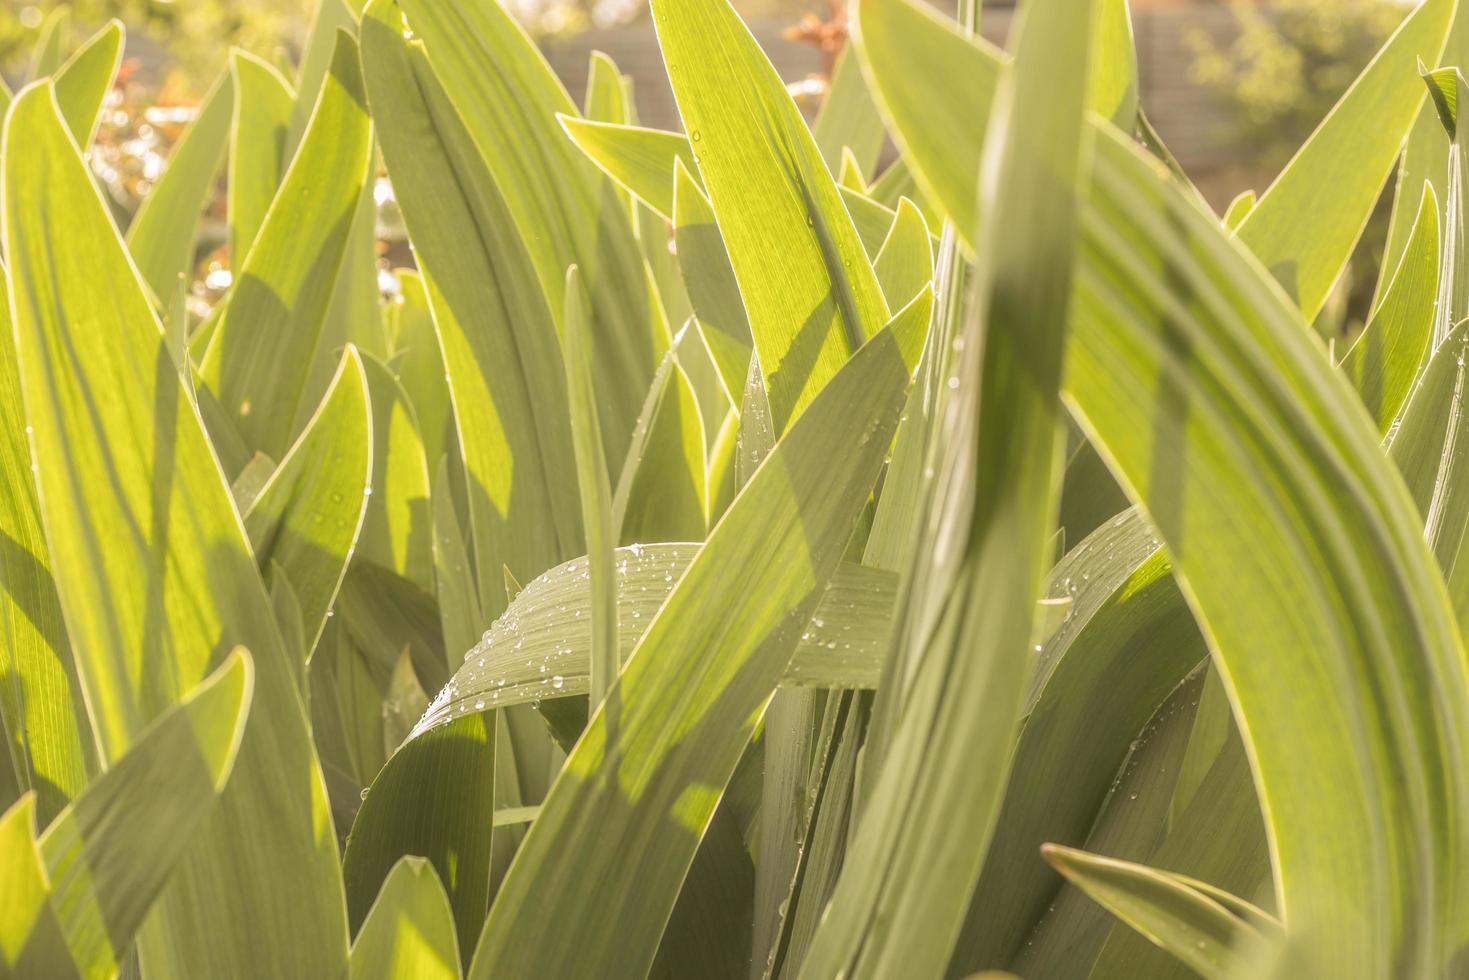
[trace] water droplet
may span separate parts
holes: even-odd
[[[699,130],[694,130],[691,135],[692,141],[697,142],[701,140],[701,134]]]

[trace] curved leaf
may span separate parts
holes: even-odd
[[[1060,883],[1036,858],[1037,848],[1047,841],[1082,843],[1105,802],[1131,745],[1156,709],[1208,653],[1151,527],[1135,510],[1099,529],[1069,552],[1053,571],[1048,595],[1072,598],[1065,620],[1039,653],[1012,773],[990,849],[955,956],[955,966],[964,969],[1010,964],[1054,898]]]

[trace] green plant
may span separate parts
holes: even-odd
[[[1029,976],[1435,976],[1461,973],[1467,955],[1469,691],[1462,632],[1469,619],[1469,479],[1458,447],[1469,303],[1460,126],[1469,20],[1450,0],[1425,0],[1400,26],[1266,193],[1215,217],[1176,170],[1141,107],[1123,0],[1028,0],[1007,53],[913,0],[860,0],[830,100],[812,129],[726,0],[653,0],[652,12],[686,133],[639,128],[617,66],[598,54],[580,111],[507,11],[488,0],[372,0],[358,18],[327,0],[294,78],[240,52],[125,232],[117,228],[82,157],[121,50],[115,25],[8,102],[0,158],[6,322],[0,325],[0,610],[6,764],[0,767],[0,973],[23,976],[520,977],[933,977],[998,968]],[[1379,295],[1360,339],[1338,359],[1310,332],[1393,171],[1399,174]],[[232,285],[207,312],[187,303],[199,212],[225,168]],[[416,261],[384,300],[375,250],[377,160],[385,164]],[[892,169],[872,173],[883,125],[902,151]]]

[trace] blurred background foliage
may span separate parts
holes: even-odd
[[[1276,171],[1309,134],[1400,21],[1409,8],[1394,0],[1273,0],[1268,6],[1236,0],[1230,4],[1238,34],[1224,41],[1196,28],[1188,37],[1195,59],[1192,71],[1194,79],[1214,91],[1232,111],[1226,137],[1253,151],[1259,165]]]
[[[1197,28],[1186,37],[1193,55],[1192,79],[1212,91],[1225,109],[1218,139],[1268,179],[1284,165],[1295,148],[1301,145],[1412,6],[1396,0],[1272,0],[1268,5],[1232,0],[1234,36],[1222,39]],[[1340,283],[1316,322],[1323,336],[1346,341],[1364,325],[1387,235],[1390,194],[1385,194],[1372,216]],[[1252,184],[1258,189],[1266,185],[1263,180]]]
[[[69,7],[69,24],[62,26],[72,42],[85,37],[113,17],[125,22],[129,30],[128,54],[135,65],[147,67],[142,80],[157,88],[163,96],[198,98],[226,64],[229,47],[238,46],[270,58],[278,48],[304,38],[313,5],[309,0],[84,0],[0,3],[0,69],[12,80],[24,73],[34,45],[56,9]]]

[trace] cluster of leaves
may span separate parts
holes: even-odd
[[[238,52],[126,230],[118,228],[84,160],[123,42],[114,24],[7,102],[0,152],[0,472],[0,711],[8,751],[0,768],[0,974],[21,976],[522,977],[935,977],[996,968],[1034,976],[1434,976],[1462,971],[1469,946],[1469,679],[1462,634],[1469,617],[1469,458],[1458,448],[1469,325],[1462,105],[1469,11],[1427,0],[1408,16],[1270,188],[1215,217],[1174,167],[1141,108],[1124,0],[1028,0],[1005,52],[914,0],[861,0],[824,109],[811,128],[727,0],[651,0],[683,133],[640,128],[617,66],[597,55],[580,109],[506,10],[490,0],[324,0],[293,77]],[[1398,174],[1385,271],[1363,336],[1338,359],[1310,329],[1393,171]],[[200,210],[222,166],[227,172],[232,285],[205,317],[185,302]],[[417,262],[391,304],[376,289],[373,173],[382,158]],[[886,134],[901,158],[873,172]]]

